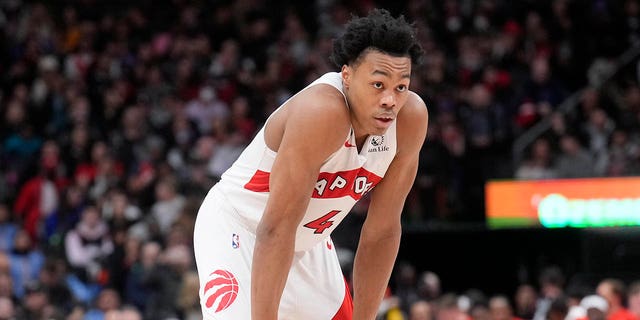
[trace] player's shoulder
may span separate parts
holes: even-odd
[[[341,110],[345,110],[346,105],[345,98],[342,92],[337,88],[327,83],[318,83],[308,87],[301,92],[301,96],[308,100],[309,103],[313,105],[330,106],[334,106]]]
[[[398,152],[405,150],[410,151],[406,154],[414,155],[416,151],[420,149],[426,135],[428,124],[428,112],[426,104],[420,96],[414,92],[410,92],[406,103],[400,111],[398,115],[397,135],[398,143]]]
[[[344,95],[335,87],[326,83],[318,83],[307,87],[300,92],[290,101],[292,112],[296,113],[299,112],[312,116],[319,116],[333,118],[336,120],[343,118],[348,121],[348,110]]]
[[[398,118],[401,122],[410,124],[414,123],[417,125],[423,124],[425,126],[427,125],[428,117],[428,109],[426,104],[422,98],[416,93],[410,90],[407,100],[405,104],[399,113]]]

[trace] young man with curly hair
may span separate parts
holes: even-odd
[[[264,320],[287,319],[374,319],[389,279],[398,250],[401,234],[400,215],[407,195],[415,179],[419,153],[427,132],[428,114],[425,104],[419,96],[409,90],[412,69],[422,54],[412,26],[401,17],[395,18],[385,10],[373,10],[367,17],[354,17],[347,25],[345,33],[334,41],[333,61],[341,68],[339,72],[327,73],[293,96],[271,115],[262,129],[239,158],[207,195],[199,210],[194,235],[196,260],[200,279],[200,296],[204,319]],[[330,234],[360,198],[371,191],[371,200],[354,261],[353,280],[353,300],[343,277]]]

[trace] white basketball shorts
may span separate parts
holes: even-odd
[[[251,268],[255,237],[255,230],[249,230],[241,222],[239,217],[223,195],[214,187],[205,198],[197,215],[194,234],[194,249],[200,284],[199,294],[204,320],[251,320],[250,296],[251,288]],[[279,320],[352,320],[352,300],[341,270],[333,244],[329,237],[308,251],[294,253],[293,261],[279,306]]]

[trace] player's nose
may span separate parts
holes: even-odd
[[[395,96],[391,93],[388,93],[384,94],[380,101],[381,106],[387,108],[391,108],[395,106],[396,102]]]

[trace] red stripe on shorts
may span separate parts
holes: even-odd
[[[336,314],[332,318],[332,320],[352,320],[353,316],[353,304],[349,288],[345,278],[345,294],[343,302]]]

